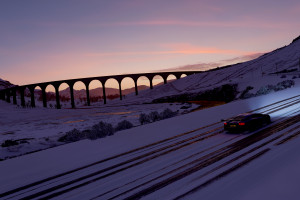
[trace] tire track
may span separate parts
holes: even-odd
[[[89,180],[78,185],[73,186],[70,188],[65,189],[42,198],[43,199],[47,199],[55,197],[83,186],[87,185],[91,183],[107,177],[113,175],[130,168],[144,163],[155,158],[162,156],[180,149],[192,144],[202,141],[206,139],[214,136],[223,132],[223,131],[224,130],[213,133],[214,134],[208,134],[213,131],[209,131],[205,133],[210,135],[200,138],[178,146],[177,145],[185,142],[186,141],[182,141],[175,143],[177,144],[170,145],[175,148],[173,148],[168,150],[144,159],[124,167],[100,176],[101,177],[94,178],[91,180]],[[98,171],[82,177],[76,179],[50,188],[31,195],[27,196],[21,199],[30,199],[35,198],[65,187],[67,187],[73,184],[98,175],[111,170],[112,169],[119,167],[137,160],[136,158],[132,159],[124,162]],[[147,153],[148,155],[152,155],[154,153],[161,152],[159,151],[167,149],[170,147],[164,147],[164,148],[157,150],[154,152]],[[142,155],[137,157],[139,158],[137,159],[144,158],[144,156]]]
[[[241,158],[250,153],[256,151],[256,150],[266,146],[268,144],[275,141],[292,132],[299,129],[300,127],[300,125],[299,125],[295,127],[285,132],[286,133],[281,134],[262,144],[239,156],[215,168],[204,175],[196,178],[203,178],[204,176],[209,174],[223,167],[240,158]],[[235,166],[239,166],[238,168],[234,167],[233,167],[226,171],[221,173],[213,178],[183,194],[182,194],[174,199],[179,199],[191,194],[199,190],[208,185],[214,181],[228,174],[232,172],[246,164],[250,162],[248,162],[244,163],[244,161],[239,163]],[[274,144],[276,146],[282,144],[299,135],[300,135],[300,131],[297,131],[297,132],[278,142]],[[272,149],[268,148],[267,147],[268,151]],[[263,152],[267,149],[260,151]]]
[[[11,190],[4,193],[0,194],[0,198],[3,197],[16,193],[41,184],[58,178],[61,177],[68,175],[93,166],[121,157],[135,152],[149,148],[150,148],[155,145],[170,141],[170,140],[181,137],[212,126],[219,123],[219,122],[192,130],[166,139],[138,148],[132,150],[127,152],[98,161],[85,166],[74,169],[67,172],[56,175],[30,184]],[[147,154],[151,154],[153,152],[151,152]]]
[[[286,128],[292,125],[300,120],[300,115],[289,118],[278,123],[271,127],[269,127],[261,131],[255,133],[241,140],[216,151],[212,154],[216,154],[214,156],[206,158],[197,165],[189,168],[184,171],[172,176],[157,183],[130,196],[124,199],[140,199],[140,198],[156,191],[174,182],[179,180],[200,170],[207,166],[208,166],[227,157],[232,154],[237,152],[259,141],[268,137],[273,134]]]
[[[136,182],[140,180],[144,179],[162,171],[167,169],[168,168],[183,162],[196,156],[202,154],[211,150],[222,145],[238,138],[242,136],[241,135],[237,135],[239,136],[236,136],[211,147],[205,149],[200,151],[200,152],[195,153],[185,158],[175,162],[162,168],[150,173],[138,178],[123,185],[118,187],[116,187],[110,190],[105,192],[105,193],[100,194],[96,197],[92,198],[92,199],[101,197],[109,193],[117,190],[123,187],[127,186]],[[178,167],[177,169],[179,169]]]
[[[191,191],[189,191],[189,192],[179,196],[175,198],[174,199],[174,200],[178,200],[183,198],[184,197],[197,191],[216,181],[221,178],[222,178],[231,173],[242,167],[247,164],[256,159],[260,157],[271,150],[271,149],[268,148],[263,150],[251,157],[241,162],[227,170],[216,176],[210,179],[196,188],[195,188]]]
[[[191,162],[182,166],[162,175],[152,179],[150,181],[144,182],[144,183],[134,187],[111,198],[110,199],[118,198],[119,197],[134,190],[138,188],[146,185],[152,182],[162,178],[171,174],[184,168],[189,166],[193,164],[195,164],[195,162],[203,161],[203,158]],[[243,155],[238,157],[238,158],[239,159],[256,150],[282,137],[300,128],[300,124],[299,126],[295,127],[284,133],[268,141],[259,146],[254,148],[250,151]],[[282,129],[282,127],[279,127],[283,124],[285,124],[285,122],[281,122],[276,125],[281,129],[278,129],[274,130],[275,132]],[[95,198],[103,196],[103,195],[109,193],[107,192],[103,194],[101,194]],[[238,160],[236,159],[232,160],[230,162],[225,164],[226,165],[227,165],[236,160]],[[210,172],[211,173],[218,169],[216,169]],[[230,146],[230,145],[226,147],[224,148],[229,148]],[[116,188],[114,189],[118,189],[120,188]],[[204,158],[207,157],[206,155]],[[213,152],[212,155],[214,154]],[[196,155],[195,153],[194,155]],[[208,175],[207,173],[206,175]],[[125,185],[127,185],[126,183]]]
[[[142,147],[131,150],[124,153],[101,160],[70,171],[63,173],[35,182],[31,184],[14,189],[4,193],[0,194],[0,197],[2,197],[10,195],[14,193],[20,192],[20,191],[28,189],[53,180],[85,169],[105,162],[122,157],[123,156],[128,155],[132,153],[136,153],[139,151],[145,151],[148,149],[154,148],[156,144],[157,145],[163,145],[163,144],[175,139],[178,140],[182,137],[198,131],[215,125],[219,123],[220,122],[218,122],[190,131],[162,140]],[[300,96],[300,95],[299,95],[287,99],[272,103],[272,104],[250,111],[251,112],[256,111],[273,106],[274,105],[282,103],[298,97]],[[289,105],[290,102],[285,103]],[[164,148],[160,149],[164,151]],[[278,105],[281,106],[283,105]]]

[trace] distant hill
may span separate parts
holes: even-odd
[[[136,92],[134,87],[122,90],[122,95],[127,95],[126,101],[138,102],[152,102],[153,99],[176,95],[183,95],[192,94],[197,95],[202,92],[216,88],[226,84],[234,84],[238,85],[238,91],[240,95],[248,88],[254,88],[249,92],[254,95],[265,86],[270,85],[274,85],[287,79],[291,79],[296,82],[300,81],[300,36],[294,39],[290,44],[264,54],[255,59],[245,62],[215,68],[202,73],[197,74],[173,81],[168,81],[168,84],[160,84],[151,90],[144,90],[150,87],[144,85],[138,86],[139,94],[137,97],[134,95],[129,95],[128,94]],[[90,90],[90,97],[102,97],[103,94],[102,87]],[[74,90],[74,94],[75,98],[86,98],[86,91],[84,90]],[[106,95],[119,95],[119,89],[115,88],[106,88]],[[0,89],[12,86],[10,82],[0,79]],[[60,95],[70,99],[70,91],[68,87],[64,90],[60,91]]]
[[[0,78],[0,90],[3,89],[8,88],[15,85],[13,85],[13,84],[8,81],[4,80]]]
[[[154,87],[153,90],[147,90],[143,91],[137,96],[129,96],[121,103],[128,104],[131,102],[135,103],[140,102],[146,103],[169,102],[181,102],[189,100],[207,100],[230,101],[233,99],[248,98],[271,92],[278,91],[278,89],[287,88],[286,85],[290,86],[300,84],[300,36],[293,40],[290,44],[264,54],[255,59],[245,62],[215,68],[202,73],[191,75],[161,86]],[[232,98],[229,100],[225,98],[231,90]],[[219,98],[217,94],[224,94],[224,98]],[[115,101],[116,105],[121,102]]]
[[[100,88],[90,89],[90,97],[96,97],[103,96],[103,91],[102,87],[98,87]],[[86,93],[85,89],[79,90],[75,90],[74,88],[74,97],[77,98],[84,98],[86,97]],[[110,95],[119,95],[119,89],[113,88],[107,88],[106,86],[105,91],[107,96]],[[61,91],[60,92],[60,96],[64,96],[65,97],[70,98],[70,91],[69,87]],[[134,88],[123,89],[122,91],[122,95],[127,95],[135,92],[135,88],[133,87]],[[138,86],[138,91],[144,90],[149,88],[148,86],[142,85],[140,86]]]
[[[100,88],[90,89],[90,97],[102,97],[103,95],[103,91],[102,87],[98,87]],[[3,89],[11,87],[14,86],[16,86],[8,81],[7,81],[0,78],[0,90]],[[74,88],[74,97],[78,99],[79,98],[86,98],[86,92],[84,89],[80,90],[75,90]],[[107,96],[112,95],[119,95],[119,89],[113,88],[107,88],[106,86],[106,94]],[[60,96],[63,96],[67,98],[70,98],[70,92],[69,88],[67,88],[61,91],[60,92]],[[135,93],[135,88],[133,87],[134,88],[123,89],[122,91],[122,95],[127,95],[131,93]],[[141,91],[149,88],[149,87],[145,85],[140,85],[142,86],[138,86],[138,91]],[[35,93],[36,95],[40,95],[42,94],[41,90],[37,89],[36,88]],[[30,96],[30,93],[27,87],[25,91],[25,96]],[[46,92],[50,94],[56,94],[53,92]]]

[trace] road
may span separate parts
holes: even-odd
[[[230,134],[224,132],[222,122],[216,122],[209,125],[185,132],[177,135],[103,160],[66,172],[0,194],[0,197],[4,199],[47,199],[51,198],[60,199],[138,199],[143,198],[148,199],[167,198],[178,199],[187,198],[191,194],[199,191],[216,180],[228,175],[246,164],[267,153],[277,146],[287,142],[291,140],[300,134],[300,111],[299,107],[300,99],[300,95],[287,99],[250,111],[248,112],[258,112],[268,114],[281,113],[270,125],[250,133]],[[286,108],[296,108],[291,110]]]

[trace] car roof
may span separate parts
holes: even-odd
[[[243,113],[236,116],[245,116],[258,115],[264,115],[260,113]]]
[[[243,113],[241,114],[240,114],[230,119],[231,120],[241,120],[253,115],[258,114],[260,113]]]
[[[254,114],[256,113],[243,113],[241,114],[237,115],[239,116],[249,116]]]
[[[230,120],[240,120],[247,117],[254,115],[264,115],[260,113],[243,113],[241,114],[240,114],[234,117],[229,119]]]

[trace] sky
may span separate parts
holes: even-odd
[[[295,38],[300,35],[300,0],[294,0],[225,0],[64,0],[0,0],[0,78],[19,85],[67,79],[99,76],[150,72],[168,70],[191,70],[191,66],[198,66],[197,70],[201,70],[198,64],[223,63],[234,63],[238,57],[238,61],[270,51],[288,44]]]

